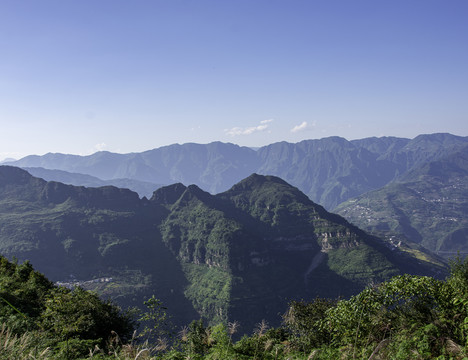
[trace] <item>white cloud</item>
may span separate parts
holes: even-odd
[[[248,135],[250,135],[256,132],[259,132],[267,130],[269,126],[268,124],[272,122],[274,120],[272,119],[268,119],[266,120],[262,120],[258,126],[248,127],[244,128],[238,127],[234,127],[230,129],[225,129],[225,133],[231,136]]]
[[[106,147],[107,149],[107,143],[106,145],[103,141],[103,143],[101,143],[94,145],[94,150],[99,151],[103,151]]]
[[[290,131],[293,133],[294,133],[307,130],[310,129],[316,125],[315,121],[312,125],[310,125],[305,121],[298,125],[294,126]]]

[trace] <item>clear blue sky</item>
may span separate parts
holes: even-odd
[[[291,142],[336,135],[351,139],[373,136],[398,136],[411,138],[421,133],[446,132],[468,136],[468,0],[399,0],[385,1],[367,0],[71,0],[1,0],[0,8],[0,159],[52,152],[87,154],[103,149],[118,152],[138,152],[174,143],[223,141],[249,146],[260,146],[283,140]]]

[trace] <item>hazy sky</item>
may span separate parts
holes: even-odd
[[[397,136],[411,138],[421,133],[446,132],[468,136],[468,0],[340,0],[0,0],[0,159],[52,152],[87,154],[100,150],[119,152],[138,152],[174,143],[223,141],[249,146],[260,146],[283,140],[291,142],[336,135],[351,139],[373,136]]]

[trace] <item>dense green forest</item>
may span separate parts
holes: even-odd
[[[393,249],[380,239],[367,234],[337,215],[328,212],[321,206],[312,202],[306,195],[279,178],[254,174],[243,180],[224,193],[212,195],[193,185],[174,184],[156,190],[151,199],[139,199],[137,193],[113,187],[93,188],[77,187],[35,178],[22,169],[0,165],[0,254],[9,259],[28,260],[51,281],[96,291],[102,298],[112,299],[123,308],[131,306],[139,307],[154,294],[165,304],[170,304],[167,312],[172,315],[173,322],[180,326],[200,317],[210,325],[239,321],[242,325],[242,332],[250,333],[257,323],[264,319],[272,326],[281,326],[281,318],[277,315],[284,312],[289,301],[319,297],[335,298],[356,295],[368,285],[389,280],[392,276],[406,274],[432,276],[442,279],[447,275],[446,266],[429,257],[419,260],[403,248]]]
[[[145,301],[146,311],[138,313],[132,310],[122,311],[111,302],[100,300],[96,294],[78,288],[71,290],[56,286],[26,262],[19,264],[0,257],[0,359],[341,359],[465,359],[468,355],[468,259],[451,261],[451,274],[444,282],[430,277],[403,275],[394,277],[388,281],[370,286],[349,299],[330,299],[316,298],[313,302],[292,301],[284,312],[281,326],[271,329],[265,321],[259,323],[252,334],[240,335],[237,321],[207,326],[199,319],[180,329],[172,327],[164,305],[155,296]]]

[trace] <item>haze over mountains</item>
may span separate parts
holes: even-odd
[[[468,144],[468,138],[447,134],[429,134],[410,139],[392,137],[370,138],[349,141],[343,138],[333,137],[316,140],[306,140],[295,144],[282,142],[262,147],[256,150],[227,143],[216,142],[208,144],[177,144],[154,149],[140,153],[120,154],[105,152],[100,152],[87,156],[56,154],[51,153],[41,156],[33,155],[5,164],[28,168],[41,168],[90,175],[105,181],[126,179],[128,187],[144,196],[150,197],[147,184],[154,184],[155,188],[163,184],[167,185],[178,182],[188,185],[195,184],[204,190],[214,194],[226,190],[239,181],[253,173],[278,176],[302,191],[313,201],[331,210],[344,201],[368,191],[377,189],[402,176],[406,173],[428,162],[437,160],[459,150]],[[63,173],[49,174],[46,179],[62,181]],[[69,183],[84,185],[78,180]],[[38,170],[30,170],[39,175]]]
[[[139,304],[154,293],[167,304],[179,323],[186,323],[201,316],[212,322],[238,320],[249,329],[263,318],[277,324],[289,300],[303,298],[347,296],[355,293],[371,282],[381,282],[396,274],[407,273],[443,276],[443,268],[425,261],[417,261],[404,251],[389,248],[385,243],[350,224],[340,216],[332,214],[313,202],[295,187],[276,177],[253,174],[222,193],[213,196],[194,185],[187,186],[179,183],[157,189],[149,200],[131,191],[110,186],[98,188],[78,187],[39,179],[16,167],[0,166],[0,253],[10,258],[14,256],[21,260],[29,259],[35,267],[53,280],[68,283],[78,280],[123,305]]]
[[[115,179],[103,180],[91,175],[67,172],[68,171],[46,169],[41,167],[24,167],[23,169],[27,170],[30,174],[48,181],[55,181],[77,186],[94,187],[99,187],[111,185],[120,188],[127,188],[136,192],[141,196],[151,197],[154,190],[164,185],[137,180],[125,178],[127,179]]]
[[[422,135],[409,139],[392,137],[370,138],[350,141],[337,137],[303,141],[295,144],[282,142],[255,149],[224,143],[171,145],[139,153],[123,154],[100,152],[87,156],[58,154],[32,155],[6,164],[23,167],[36,176],[75,185],[90,186],[112,185],[130,189],[150,199],[154,190],[164,185],[180,182],[186,185],[195,184],[204,190],[213,193],[224,191],[252,173],[278,176],[301,190],[312,200],[330,210],[336,209],[349,220],[366,229],[396,243],[400,240],[425,248],[447,258],[456,255],[458,250],[465,254],[468,241],[468,230],[465,223],[468,214],[466,203],[466,166],[449,166],[455,162],[463,162],[464,152],[468,144],[468,138],[444,133]],[[418,175],[419,200],[403,191],[402,183],[413,182]],[[373,202],[369,198],[391,191],[396,192],[404,205],[397,205],[398,201],[389,202],[380,196]],[[429,170],[445,174],[445,180],[436,180],[429,174],[421,175]],[[425,191],[430,191],[433,201],[424,201]],[[446,215],[440,217],[441,208],[436,205],[444,205]],[[450,183],[458,179],[458,190]],[[437,203],[438,199],[446,199],[441,203]],[[366,206],[361,205],[365,197]],[[435,221],[438,217],[446,220]]]

